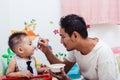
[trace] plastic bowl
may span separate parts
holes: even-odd
[[[56,73],[61,72],[60,69],[60,68],[64,68],[65,64],[52,64],[48,66],[52,72]]]

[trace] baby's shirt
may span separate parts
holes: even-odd
[[[26,61],[18,56],[15,57],[15,58],[17,66],[19,71],[28,70],[27,67],[27,61]],[[37,71],[35,64],[35,60],[34,60],[33,56],[31,56],[30,61],[31,61],[30,66],[31,66],[33,70],[33,74],[34,76],[38,74]]]

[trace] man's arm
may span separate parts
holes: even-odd
[[[65,59],[66,60],[62,61],[55,57],[53,53],[52,52],[48,50],[47,54],[46,52],[45,54],[48,60],[51,64],[60,63],[61,63],[65,64],[65,68],[64,68],[66,73],[70,70],[75,63],[73,63]]]
[[[75,63],[69,62],[69,61],[65,59],[66,60],[62,61],[55,57],[55,56],[52,52],[48,47],[44,47],[44,49],[43,48],[42,46],[42,50],[43,50],[45,51],[42,51],[45,55],[46,56],[48,61],[52,64],[58,63],[62,63],[65,64],[65,72],[68,72]],[[39,49],[40,49],[40,48],[39,47]]]
[[[60,63],[66,64],[65,65],[65,72],[68,72],[75,63],[70,62],[67,60],[62,61],[55,57],[51,50],[49,49],[48,45],[48,41],[45,39],[40,39],[38,42],[38,43],[37,47],[44,53],[48,60],[51,64]]]

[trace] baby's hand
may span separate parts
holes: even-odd
[[[46,67],[43,68],[44,72],[49,72],[49,69]]]
[[[39,73],[41,74],[44,73],[48,73],[49,71],[47,67],[43,67],[39,69]]]
[[[21,77],[25,77],[29,78],[33,76],[33,75],[30,71],[26,70],[22,71],[20,71],[20,73]]]

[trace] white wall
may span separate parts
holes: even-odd
[[[3,51],[6,50],[6,47],[8,35],[10,33],[8,33],[9,19],[9,0],[0,0],[0,29],[1,27],[0,32],[0,54],[5,52]]]
[[[91,37],[95,37],[95,36],[101,39],[105,42],[112,48],[116,47],[120,47],[120,41],[119,43],[120,39],[120,25],[107,25],[103,24],[105,25],[92,25],[91,28],[88,29],[89,35]]]

